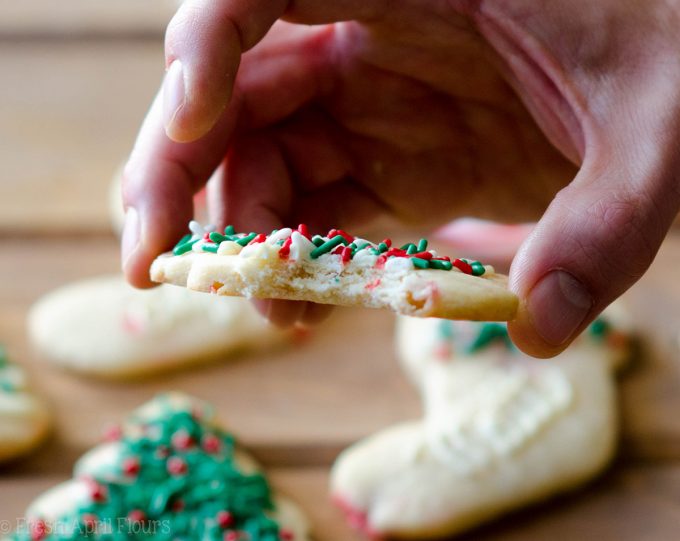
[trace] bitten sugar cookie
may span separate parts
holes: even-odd
[[[332,493],[354,526],[373,535],[400,538],[426,538],[459,533],[493,517],[579,485],[597,474],[613,456],[618,425],[612,369],[628,352],[627,339],[600,319],[564,353],[548,361],[526,357],[511,345],[504,324],[404,318],[399,321],[398,344],[404,366],[422,393],[425,415],[422,421],[402,423],[361,441],[341,454],[332,471]]]
[[[109,441],[96,447],[77,462],[73,478],[47,491],[30,505],[20,528],[8,538],[17,541],[68,541],[80,539],[174,540],[185,539],[227,541],[305,541],[309,539],[306,521],[300,510],[291,502],[272,493],[268,482],[254,461],[236,446],[233,436],[216,425],[211,407],[179,393],[160,396],[138,409]]]
[[[181,288],[163,286],[150,290],[140,290],[130,287],[121,276],[105,276],[67,285],[45,296],[32,308],[29,318],[29,331],[32,341],[45,357],[62,366],[86,374],[112,378],[142,376],[197,363],[241,350],[260,349],[282,343],[290,336],[268,324],[247,300],[234,298],[215,299]]]
[[[46,405],[28,389],[24,372],[17,366],[8,361],[4,348],[0,345],[0,461],[9,460],[32,450],[43,440],[47,433],[49,426],[49,415]]]
[[[377,244],[350,235],[340,230],[331,230],[326,236],[310,235],[303,224],[296,231],[289,228],[274,231],[270,234],[238,233],[230,226],[222,233],[203,228],[195,221],[190,224],[191,234],[185,236],[170,253],[159,256],[151,267],[151,280],[184,286],[194,290],[225,295],[312,301],[317,303],[390,309],[398,313],[421,317],[432,316],[456,319],[489,320],[511,320],[517,309],[517,298],[507,288],[507,277],[495,273],[492,267],[461,259],[450,259],[429,249],[425,239],[399,247],[393,246],[388,238]]]

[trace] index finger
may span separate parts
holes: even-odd
[[[122,252],[123,270],[129,282],[138,287],[150,287],[154,284],[149,280],[148,269],[153,259],[160,253],[168,248],[168,244],[180,237],[193,215],[193,196],[205,183],[224,156],[236,119],[236,107],[224,114],[212,131],[199,141],[187,144],[176,143],[168,139],[163,130],[162,113],[162,98],[160,92],[156,97],[145,119],[134,147],[123,174],[122,190],[123,202],[126,212],[125,226],[122,237]]]
[[[306,24],[319,24],[347,20],[365,20],[377,17],[383,10],[384,0],[334,0],[330,2],[323,0],[186,0],[168,25],[166,36],[166,65],[168,72],[165,91],[164,117],[167,136],[176,141],[194,141],[208,132],[218,119],[230,100],[241,55],[259,42],[279,17]]]

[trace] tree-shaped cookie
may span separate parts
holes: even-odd
[[[290,502],[273,494],[268,482],[253,460],[237,447],[233,436],[219,427],[209,406],[187,396],[175,393],[160,396],[135,411],[121,427],[109,434],[109,441],[96,447],[79,460],[72,479],[44,493],[28,509],[22,527],[9,537],[14,541],[137,540],[308,541],[306,522],[300,511]]]

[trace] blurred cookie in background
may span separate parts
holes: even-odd
[[[0,461],[6,461],[29,452],[39,445],[48,433],[50,422],[50,418],[46,404],[32,392],[28,385],[25,373],[19,366],[9,361],[4,347],[0,345]]]

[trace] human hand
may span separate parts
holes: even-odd
[[[641,2],[565,0],[466,1],[304,0],[186,0],[169,26],[166,38],[167,79],[145,121],[127,167],[123,189],[128,218],[123,243],[124,270],[134,285],[149,286],[148,267],[153,258],[177,241],[192,214],[191,197],[213,175],[209,188],[213,220],[259,231],[305,220],[315,228],[355,227],[385,213],[412,224],[441,223],[462,214],[512,221],[534,219],[549,207],[513,262],[510,285],[522,300],[519,318],[509,326],[514,340],[525,352],[544,357],[558,353],[610,302],[636,281],[648,267],[679,206],[675,141],[680,124],[676,105],[680,70],[674,49],[678,10],[660,0]]]

